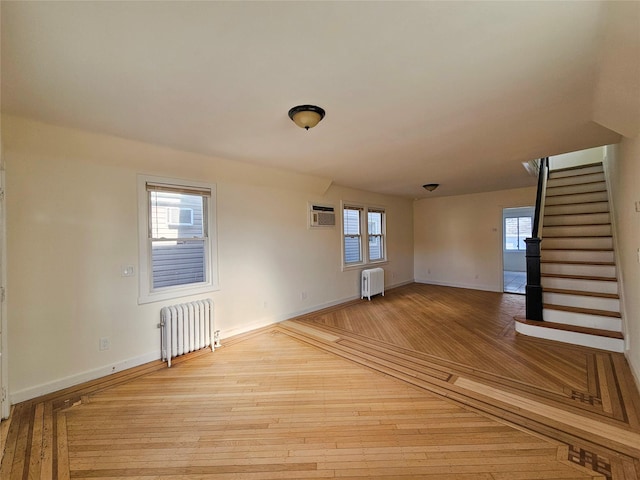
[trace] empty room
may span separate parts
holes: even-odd
[[[640,55],[640,2],[532,2],[29,1],[1,1],[0,258],[0,479],[313,479],[640,479]]]

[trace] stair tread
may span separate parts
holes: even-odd
[[[603,190],[598,190],[583,192],[560,193],[552,194],[547,194],[544,196],[549,197],[558,197],[574,195],[584,195],[598,193],[605,193],[608,191],[605,189]],[[558,187],[549,187],[552,188],[560,188]]]
[[[605,222],[595,223],[587,223],[565,224],[547,224],[543,223],[543,228],[558,227],[587,227],[596,226],[611,225],[611,221],[603,221]]]
[[[610,281],[617,281],[616,277],[591,276],[581,275],[553,274],[555,273],[541,273],[541,277],[551,277],[571,279],[582,280]]]
[[[550,174],[552,174],[558,172],[564,172],[574,170],[578,170],[590,168],[595,167],[603,167],[603,163],[601,162],[596,162],[594,163],[578,165],[570,167],[566,167],[550,170]],[[583,173],[583,175],[585,174],[589,174],[594,173],[592,172],[590,173]],[[581,174],[576,175],[577,176]]]
[[[580,251],[603,252],[611,252],[614,250],[611,248],[583,248],[569,247],[565,248],[559,247],[555,247],[547,248],[541,247],[542,252],[543,251]]]
[[[559,235],[555,234],[557,235],[543,235],[542,239],[547,238],[583,238],[587,239],[596,238],[612,238],[612,235],[609,234],[601,235]]]
[[[584,212],[562,213],[549,213],[545,212],[544,216],[546,217],[551,216],[555,217],[560,216],[569,216],[588,215],[609,214],[609,210],[607,209],[606,211],[588,212]],[[595,203],[597,202],[593,202],[591,203]],[[600,203],[604,203],[606,202],[602,202]],[[551,206],[553,205],[549,205],[549,207]]]
[[[578,261],[556,260],[542,260],[541,258],[541,263],[556,264],[582,265],[606,266],[616,266],[615,262],[607,262],[585,261]]]
[[[570,203],[554,204],[545,205],[545,208],[550,207],[564,207],[574,205],[580,205],[596,203],[608,203],[608,200],[593,200],[591,201],[587,201]],[[558,198],[558,195],[554,196]],[[573,195],[577,195],[575,194],[570,194]],[[592,193],[594,192],[590,192],[588,193]]]
[[[621,318],[621,314],[618,312],[603,310],[585,308],[551,304],[543,304],[543,309],[548,309],[564,311],[568,312],[602,316],[617,318]]]
[[[624,338],[621,332],[586,327],[582,327],[552,322],[542,321],[528,320],[521,317],[514,317],[516,321],[530,325],[537,326],[543,328],[548,328],[573,332],[591,335],[611,338],[623,340]]]
[[[543,288],[543,293],[551,293],[572,295],[585,296],[604,298],[615,299],[619,299],[619,295],[600,292],[590,292],[575,290],[566,289],[550,288]]]
[[[547,191],[550,189],[558,189],[562,188],[586,185],[605,183],[605,180],[595,180],[597,181],[582,182],[565,184],[563,185],[548,185],[547,183]],[[572,177],[558,177],[560,178],[550,179],[551,180],[558,180],[562,179],[571,178]],[[592,193],[590,192],[580,192],[583,193]]]

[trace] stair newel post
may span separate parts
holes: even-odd
[[[541,236],[539,233],[543,208],[544,210],[546,182],[549,170],[549,161],[548,156],[540,159],[536,199],[536,205],[532,229],[532,238],[525,238],[526,250],[527,284],[525,289],[526,297],[526,319],[531,320],[542,321],[543,302],[541,280]]]
[[[527,284],[526,285],[526,318],[529,320],[543,321],[542,312],[543,307],[542,296],[541,276],[540,261],[540,252],[541,238],[525,238],[526,250]]]

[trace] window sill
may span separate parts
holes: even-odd
[[[342,271],[361,270],[361,269],[374,268],[384,265],[388,264],[388,260],[385,259],[380,261],[364,263],[352,264],[342,266]]]
[[[175,299],[183,297],[203,294],[219,290],[217,286],[209,284],[196,287],[173,288],[169,290],[162,291],[140,295],[138,298],[138,303],[139,305]]]

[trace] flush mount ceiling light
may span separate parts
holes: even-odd
[[[296,125],[307,130],[317,125],[325,116],[325,110],[320,107],[312,105],[300,105],[290,109],[288,113],[289,116]]]
[[[423,188],[431,192],[435,190],[439,185],[440,184],[433,183],[431,184],[427,184],[423,185]]]

